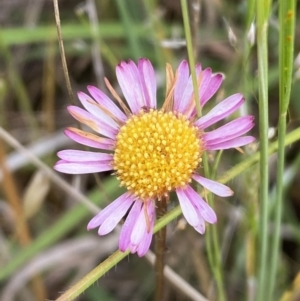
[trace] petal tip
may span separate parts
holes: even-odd
[[[91,222],[89,222],[87,226],[87,231],[89,231],[95,228]]]

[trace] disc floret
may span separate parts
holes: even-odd
[[[135,195],[143,200],[154,198],[160,199],[164,196],[167,197],[170,191],[180,187],[183,187],[191,181],[191,176],[201,161],[201,157],[203,150],[202,146],[201,135],[198,128],[194,126],[184,115],[171,112],[167,112],[151,109],[148,111],[142,111],[128,119],[125,125],[121,127],[116,139],[116,145],[114,157],[114,168],[122,186],[124,186]]]

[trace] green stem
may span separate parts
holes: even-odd
[[[216,226],[211,226],[212,238],[213,247],[214,255],[213,253],[215,265],[214,268],[214,274],[217,287],[218,291],[218,300],[223,301],[227,300],[226,299],[226,294],[224,284],[223,274],[222,265],[221,250],[219,242],[218,234]],[[211,193],[210,195],[209,200],[210,206],[214,207],[213,197]]]
[[[116,266],[118,262],[129,254],[129,251],[126,252],[116,251],[104,261],[94,269],[78,282],[76,284],[76,290],[74,290],[74,286],[58,298],[57,297],[56,301],[70,301],[75,299],[80,293],[85,291],[91,284],[95,282],[99,279],[99,275],[102,275],[108,272],[112,267]]]
[[[223,152],[223,150],[222,150],[218,151],[218,152],[215,158],[214,157],[214,162],[211,172],[211,179],[215,179],[218,166],[219,166],[220,160],[222,156]]]
[[[291,90],[293,65],[294,43],[295,20],[296,8],[295,0],[281,0],[279,3],[279,18],[280,22],[279,37],[279,71],[280,76],[279,87],[279,102],[280,112],[278,126],[278,151],[277,174],[276,192],[275,213],[275,226],[271,250],[270,279],[269,277],[270,286],[267,292],[267,300],[271,300],[275,285],[278,265],[278,261],[280,249],[280,232],[282,215],[283,199],[283,179],[284,171],[285,149],[286,123],[286,116],[290,98]]]
[[[207,236],[206,241],[208,242],[209,248],[212,253],[212,260],[210,259],[211,268],[212,268],[216,284],[218,291],[218,300],[225,301],[226,297],[223,277],[222,268],[221,250],[220,248],[217,230],[217,226],[212,226],[211,229],[207,232]],[[204,153],[203,157],[203,161],[204,173],[207,178],[211,178],[211,175],[208,163],[207,153]],[[214,208],[214,204],[213,195],[209,192],[208,197],[208,202],[211,207]]]
[[[194,93],[196,109],[197,113],[197,117],[201,117],[201,109],[198,90],[198,85],[195,68],[195,61],[193,51],[193,47],[191,35],[191,34],[188,11],[187,0],[181,0],[181,4],[183,19],[185,34],[186,41],[187,45],[188,57],[190,69],[191,74],[192,78]]]
[[[259,273],[258,277],[259,282],[258,287],[258,301],[267,301],[265,297],[266,296],[267,278],[268,245],[268,187],[269,183],[268,168],[268,52],[267,39],[268,21],[270,2],[269,0],[256,1],[257,25],[257,40],[258,62],[258,72],[259,94],[259,119],[260,153],[260,211],[259,220],[260,224],[259,241]]]

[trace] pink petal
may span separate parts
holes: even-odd
[[[255,141],[255,137],[249,136],[242,136],[244,137],[239,137],[225,142],[213,144],[207,144],[206,147],[207,150],[218,150],[234,148],[240,147],[246,145]]]
[[[82,92],[78,92],[78,97],[85,109],[102,122],[106,124],[106,126],[110,127],[113,129],[119,129],[119,125],[109,116],[102,110],[98,107],[97,103],[88,95]]]
[[[206,68],[206,69],[202,71],[200,75],[199,92],[199,97],[201,105],[202,105],[202,98],[204,94],[207,90],[209,87],[210,81],[212,76],[212,72],[211,68]]]
[[[142,209],[142,202],[138,200],[135,200],[133,205],[122,227],[119,240],[119,249],[123,252],[124,252],[129,249],[130,245],[131,245],[130,238],[135,224]]]
[[[104,135],[110,138],[115,139],[116,136],[118,132],[116,129],[112,129],[112,127],[108,126],[108,125],[97,118],[90,113],[78,107],[74,106],[69,106],[68,109],[69,113],[76,119],[80,122],[88,126],[95,131]]]
[[[88,86],[87,88],[89,92],[92,96],[100,105],[104,107],[110,112],[119,120],[123,122],[127,121],[127,117],[120,109],[107,95],[97,88],[93,86]]]
[[[138,62],[138,67],[140,75],[141,82],[145,100],[147,106],[151,108],[156,108],[156,89],[157,91],[155,73],[152,65],[148,59],[141,58]]]
[[[222,197],[225,197],[233,195],[233,191],[228,187],[220,183],[210,180],[199,175],[193,174],[192,177],[197,182],[204,187],[215,194]]]
[[[210,68],[206,68],[201,74],[202,79],[200,83],[199,92],[199,97],[201,106],[203,107],[206,103],[215,93],[219,88],[222,82],[223,78],[224,77],[220,74],[216,74],[212,76],[212,73]],[[189,112],[188,117],[192,118],[196,116],[196,109],[195,106],[191,112]]]
[[[200,94],[200,98],[201,106],[204,106],[207,102],[207,101],[211,99],[211,98],[218,90],[222,83],[223,79],[223,75],[221,74],[216,74],[211,77],[208,87],[207,88],[207,89]]]
[[[146,233],[147,231],[147,226],[145,217],[144,206],[146,205],[143,205],[142,209],[140,212],[132,231],[130,239],[132,245],[138,246],[141,241]]]
[[[152,200],[148,202],[147,208],[147,212],[150,222],[150,229],[149,233],[147,230],[141,241],[138,247],[137,252],[138,256],[141,257],[145,255],[149,249],[152,239],[153,234],[153,230],[155,218],[155,208],[154,203]]]
[[[99,235],[104,235],[112,231],[120,221],[122,218],[127,212],[129,208],[132,204],[133,203],[133,199],[129,197],[121,203],[115,210],[114,213],[107,217],[100,226],[98,232]]]
[[[244,101],[243,95],[238,93],[231,96],[227,98],[217,105],[207,114],[196,121],[195,124],[197,126],[201,129],[204,129],[217,122],[225,118],[229,115],[235,111],[241,106]]]
[[[195,105],[193,96],[194,92],[193,86],[192,77],[190,76],[186,86],[180,99],[179,102],[178,106],[177,111],[183,114],[187,114],[194,109]],[[196,74],[197,78],[200,76],[201,72],[201,65],[199,64],[197,64],[195,68],[196,70]]]
[[[184,216],[188,222],[188,223],[194,227],[198,225],[199,221],[197,213],[192,203],[192,202],[187,195],[186,190],[188,188],[182,189],[184,188],[177,188],[176,191],[180,204],[182,211]]]
[[[142,90],[142,85],[140,79],[139,72],[137,67],[132,60],[127,63],[123,61],[116,68],[116,74],[119,84],[126,99],[131,110],[134,114],[138,113],[142,107],[146,105]]]
[[[189,66],[187,61],[185,60],[183,60],[180,64],[177,70],[177,79],[174,90],[174,110],[177,112],[181,102],[182,96],[186,87],[189,77]]]
[[[152,224],[150,229],[151,229],[149,233],[147,231],[145,234],[137,249],[138,250],[133,251],[132,249],[132,253],[136,253],[134,252],[136,251],[139,257],[143,257],[148,251],[150,247],[153,235],[153,226]]]
[[[93,162],[104,161],[108,161],[113,159],[113,155],[111,154],[95,152],[76,150],[64,150],[59,152],[58,151],[57,155],[60,159],[73,162],[84,162],[88,161]]]
[[[80,144],[95,148],[110,150],[114,149],[114,141],[110,139],[101,137],[94,134],[82,131],[78,129],[69,127],[64,131],[65,135],[76,142],[80,143]]]
[[[93,217],[89,223],[88,222],[87,229],[89,230],[93,229],[99,226],[109,217],[114,214],[114,212],[119,208],[117,207],[121,206],[128,198],[132,203],[133,201],[129,192],[127,192],[123,194],[111,203],[102,210],[94,217]]]
[[[198,82],[199,82],[198,86],[199,98],[201,106],[202,106],[202,95],[204,94],[208,87],[211,78],[212,72],[211,68],[207,68],[201,72],[197,73]],[[189,110],[186,114],[188,117],[193,118],[196,114],[196,104],[192,106],[190,106]],[[193,89],[192,92],[193,94]]]
[[[198,213],[208,222],[212,224],[217,222],[217,217],[213,209],[202,199],[200,195],[189,186],[187,186],[186,191],[186,193],[189,199],[190,199],[194,206],[198,207],[197,208]],[[197,226],[199,225],[200,221],[198,220]]]
[[[220,143],[240,136],[246,133],[253,128],[254,124],[253,119],[254,121],[254,116],[244,116],[246,117],[241,117],[234,120],[224,125],[213,131],[205,133],[204,136],[204,140],[205,140],[207,144],[211,144]]]
[[[198,225],[194,227],[195,230],[201,234],[204,234],[205,232],[205,221],[201,215],[201,214],[198,215],[199,223]]]
[[[54,167],[54,169],[60,172],[70,174],[83,174],[100,172],[112,170],[113,168],[110,162],[88,162],[78,163],[70,162],[63,160],[59,160]]]

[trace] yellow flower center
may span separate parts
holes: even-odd
[[[135,195],[143,200],[151,198],[157,198],[168,197],[169,192],[179,187],[182,187],[191,181],[191,176],[201,161],[203,150],[200,130],[192,124],[184,115],[171,112],[152,110],[147,112],[143,111],[127,120],[126,124],[121,127],[116,139],[116,147],[114,157],[114,168],[121,183],[121,186],[124,186]]]

